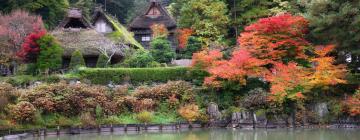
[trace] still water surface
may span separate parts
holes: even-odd
[[[204,130],[197,130],[177,132],[148,133],[122,134],[115,134],[117,133],[109,134],[93,134],[71,135],[62,136],[58,137],[54,136],[42,138],[32,138],[28,139],[53,140],[360,140],[360,129],[298,129],[294,130],[286,129],[278,129],[266,130],[262,129],[252,130],[244,130],[222,129],[206,129]]]

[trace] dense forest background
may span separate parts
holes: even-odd
[[[352,61],[349,65],[353,71],[358,71],[359,61],[360,47],[358,46],[360,39],[360,0],[349,0],[345,2],[341,0],[162,0],[169,12],[177,21],[180,28],[192,28],[199,36],[211,41],[208,42],[220,42],[220,44],[227,44],[224,46],[235,46],[237,38],[246,26],[256,21],[260,18],[267,17],[283,13],[290,13],[294,15],[301,15],[310,21],[310,30],[306,37],[308,39],[315,44],[337,44],[338,60],[343,62],[348,61]],[[143,12],[146,7],[149,0],[0,0],[0,10],[4,13],[8,13],[15,9],[23,9],[41,15],[47,29],[53,29],[62,20],[67,8],[72,7],[76,7],[81,8],[84,12],[86,17],[90,17],[95,6],[103,5],[107,12],[117,17],[120,22],[126,25],[130,23],[133,18]]]

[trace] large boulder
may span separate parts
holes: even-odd
[[[221,114],[218,108],[218,105],[215,103],[211,102],[211,104],[210,102],[207,108],[207,113],[209,116],[209,123],[213,123],[221,119]]]
[[[329,114],[328,104],[326,103],[318,103],[314,105],[314,112],[321,118],[323,118]]]

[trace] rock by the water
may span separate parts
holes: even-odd
[[[218,105],[215,103],[209,103],[208,107],[207,108],[207,113],[209,116],[210,122],[213,122],[221,119],[221,114],[218,108]]]
[[[319,117],[322,118],[329,114],[329,111],[327,103],[318,103],[314,106],[314,110]]]

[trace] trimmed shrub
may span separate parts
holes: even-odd
[[[97,68],[88,68],[80,69],[79,72],[81,78],[90,80],[92,84],[103,84],[103,85],[107,84],[111,81],[116,84],[120,84],[124,82],[138,83],[147,82],[166,82],[170,80],[188,80],[190,79],[189,75],[188,68],[184,67],[174,67],[164,68],[160,67],[162,68],[107,68],[103,69]]]
[[[21,101],[23,102],[20,102],[14,106],[12,107],[11,111],[11,115],[14,120],[20,123],[30,123],[34,121],[35,119],[36,112],[36,108],[30,103],[25,101]]]
[[[37,81],[39,81],[49,83],[56,83],[61,81],[63,79],[58,75],[41,76],[23,75],[16,75],[18,76],[6,77],[0,80],[1,83],[2,81],[11,84],[12,86],[19,87],[26,87],[32,84]]]
[[[153,117],[153,113],[147,111],[143,111],[141,112],[136,115],[136,119],[140,122],[143,123],[150,123],[152,121]]]
[[[40,52],[37,59],[37,64],[36,64],[38,69],[46,73],[47,74],[49,74],[49,72],[55,71],[61,68],[62,64],[62,61],[63,49],[53,36],[47,34],[39,39],[37,42],[38,43],[40,48]]]
[[[69,66],[69,68],[74,70],[75,69],[79,68],[80,67],[84,67],[86,66],[85,61],[82,54],[79,50],[77,50],[73,52],[71,58]]]
[[[103,68],[107,67],[108,63],[107,65],[108,61],[108,57],[106,55],[102,54],[101,54],[98,59],[97,62],[96,67],[99,68]]]
[[[155,61],[162,63],[167,63],[171,62],[172,59],[175,58],[175,52],[171,47],[170,41],[169,41],[164,37],[158,37],[151,41],[150,45],[151,47],[150,51],[152,56],[154,57]]]

